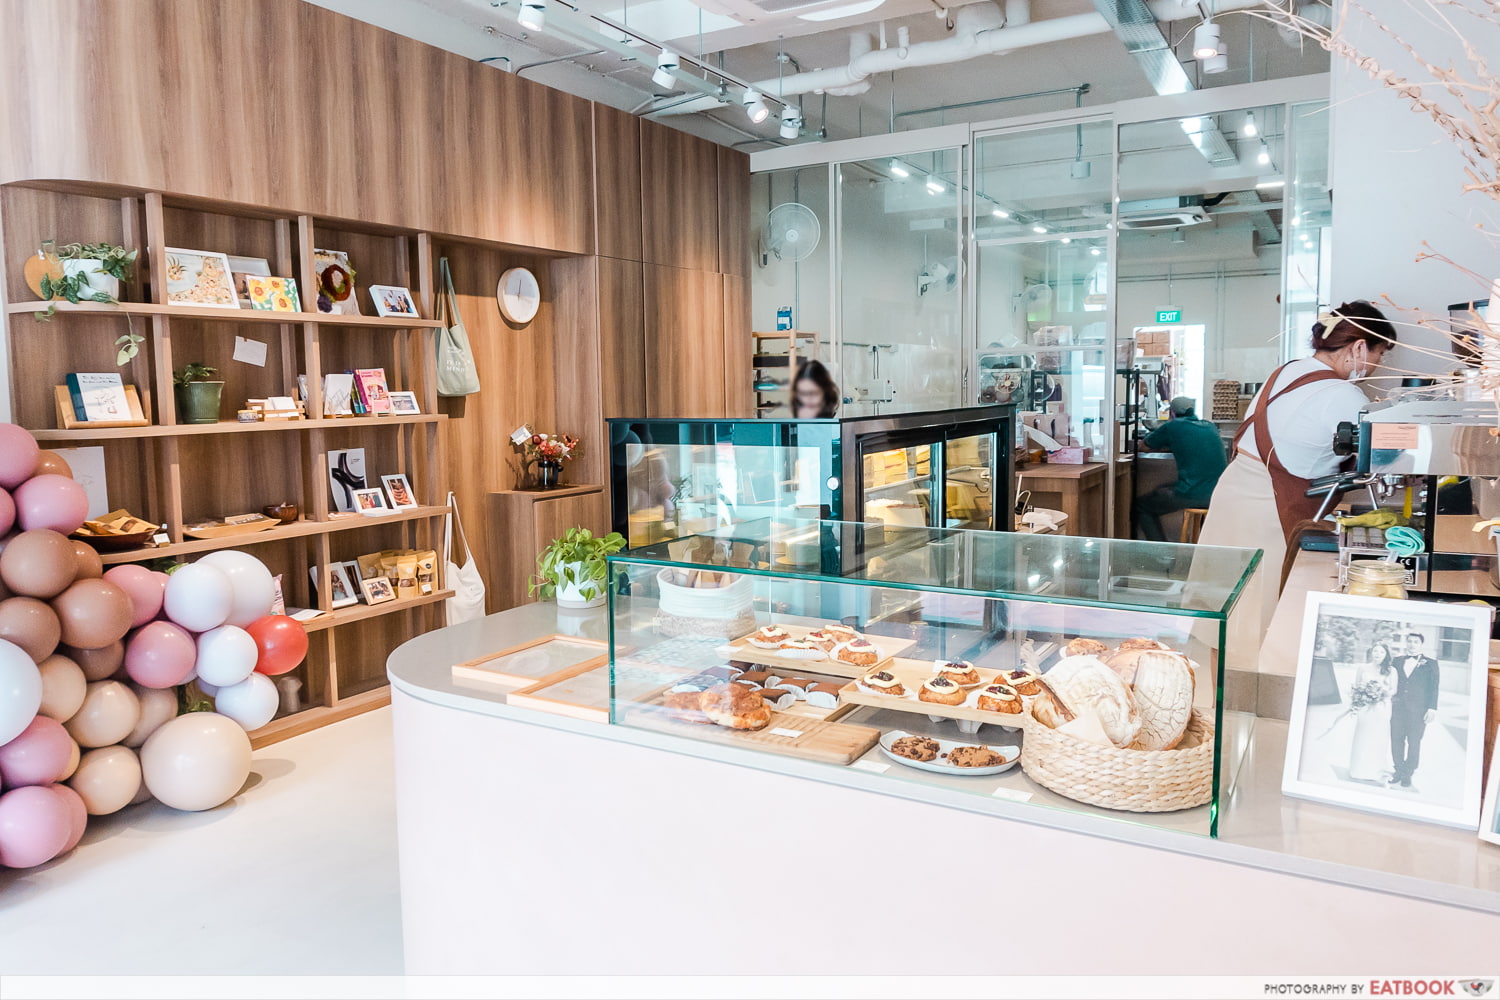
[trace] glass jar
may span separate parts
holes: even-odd
[[[1347,581],[1345,592],[1350,595],[1399,599],[1407,599],[1406,578],[1406,568],[1402,563],[1383,560],[1365,560],[1351,563],[1347,568]]]

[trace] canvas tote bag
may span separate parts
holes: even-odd
[[[455,591],[454,596],[446,600],[445,605],[448,625],[484,617],[486,587],[468,544],[456,503],[456,495],[450,491],[447,498],[449,511],[445,518],[444,544],[443,553],[445,578],[449,587]],[[466,565],[461,568],[454,563],[453,529],[456,523]]]
[[[440,259],[441,281],[437,304],[438,318],[444,325],[437,331],[436,360],[437,394],[444,397],[463,396],[478,392],[480,387],[476,363],[458,308],[447,257]]]

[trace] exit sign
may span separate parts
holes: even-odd
[[[1181,322],[1182,314],[1181,310],[1158,310],[1156,313],[1156,324],[1175,324]]]

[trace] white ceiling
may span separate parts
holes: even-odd
[[[775,7],[800,0],[709,0],[654,0],[634,4],[617,0],[571,0],[582,10],[608,17],[689,57],[699,57],[744,81],[773,80],[779,73],[840,66],[848,62],[849,35],[856,30],[876,33],[882,21],[893,46],[899,26],[908,28],[913,43],[948,38],[951,15],[940,12],[937,0],[885,0],[876,10],[838,20],[817,22],[757,12],[756,5]],[[1087,85],[1086,107],[1152,94],[1146,78],[1114,34],[1101,34],[943,66],[911,68],[873,80],[868,92],[850,98],[809,94],[800,98],[807,124],[799,141],[812,141],[825,126],[830,140],[892,131],[892,101],[896,112]],[[582,54],[594,46],[561,36],[557,31],[529,32],[516,21],[516,0],[306,0],[472,59],[484,59],[555,88],[635,112],[667,92],[650,82],[657,51],[643,47],[639,62],[616,53]],[[1271,26],[1242,15],[1219,16],[1230,64],[1228,73],[1201,76],[1185,43],[1176,50],[1196,85],[1205,88],[1326,71],[1329,60],[1324,52],[1286,46]],[[775,115],[762,126],[751,126],[737,103],[704,113],[657,116],[656,120],[726,144],[755,149],[777,141]],[[897,118],[897,131],[962,121],[979,121],[1073,106],[1074,96],[1066,94]],[[1032,0],[1032,22],[1096,11],[1092,0]],[[1191,5],[1188,18],[1160,25],[1171,42],[1180,44],[1199,19]],[[799,12],[842,6],[852,0],[817,0]],[[794,62],[777,62],[781,50]]]

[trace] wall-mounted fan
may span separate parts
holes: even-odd
[[[768,213],[762,236],[760,258],[761,266],[768,266],[771,256],[780,261],[797,262],[805,259],[813,253],[820,241],[820,226],[817,215],[807,206],[793,201],[776,206]]]
[[[957,291],[963,264],[959,257],[952,256],[926,264],[917,277],[918,296],[942,293],[952,293]]]

